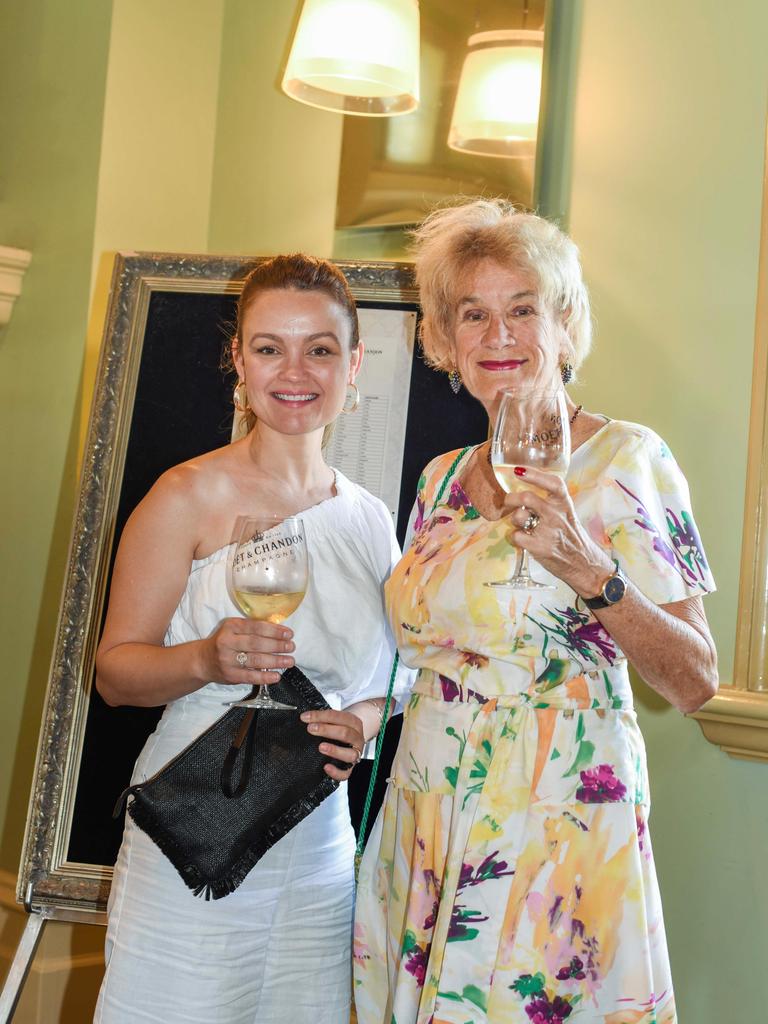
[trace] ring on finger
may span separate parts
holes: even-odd
[[[235,660],[238,666],[242,668],[246,668],[248,661],[248,654],[243,651],[238,651],[235,656]]]
[[[531,534],[539,524],[540,518],[538,514],[534,512],[530,512],[522,526],[523,531],[527,534]]]

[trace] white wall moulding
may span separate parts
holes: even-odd
[[[31,260],[32,254],[26,250],[10,247],[0,246],[0,329],[4,327],[10,320],[14,304],[21,291],[23,276]]]
[[[733,685],[721,686],[719,693],[695,715],[707,739],[735,757],[768,762],[768,133],[767,129],[763,187],[763,197],[750,420],[747,462],[747,472]]]
[[[733,757],[764,762],[768,763],[768,695],[756,693],[730,686],[725,687],[695,715],[706,738]]]

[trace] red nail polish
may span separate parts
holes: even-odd
[[[520,476],[524,476],[526,473],[526,468],[521,466],[515,466],[514,471],[515,475]]]

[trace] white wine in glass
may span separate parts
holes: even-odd
[[[498,483],[506,493],[533,492],[546,499],[549,494],[515,473],[515,467],[534,468],[565,477],[570,461],[571,448],[570,426],[564,389],[539,389],[519,387],[504,391],[491,444],[491,465]],[[489,582],[487,586],[529,590],[554,589],[552,585],[538,581],[531,575],[528,552],[521,548],[518,553],[517,565],[511,579]]]
[[[228,580],[231,597],[246,617],[256,620],[280,623],[297,609],[304,597],[308,581],[308,563],[306,543],[302,521],[299,517],[261,516],[241,517],[237,520],[228,565]],[[261,683],[247,699],[230,702],[229,706],[275,710],[296,710],[294,706],[277,701],[270,697],[268,685]]]
[[[303,599],[305,591],[277,594],[253,588],[243,588],[233,591],[236,603],[247,617],[258,620],[280,623],[297,609]]]

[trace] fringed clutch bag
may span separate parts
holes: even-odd
[[[117,817],[124,800],[132,796],[127,810],[134,822],[158,845],[195,895],[218,899],[234,891],[266,851],[328,797],[339,785],[323,771],[324,764],[334,761],[319,752],[317,736],[311,736],[299,716],[302,711],[330,708],[320,693],[297,667],[285,671],[280,682],[269,687],[275,699],[297,706],[296,712],[232,708],[149,779],[127,788],[114,810]]]

